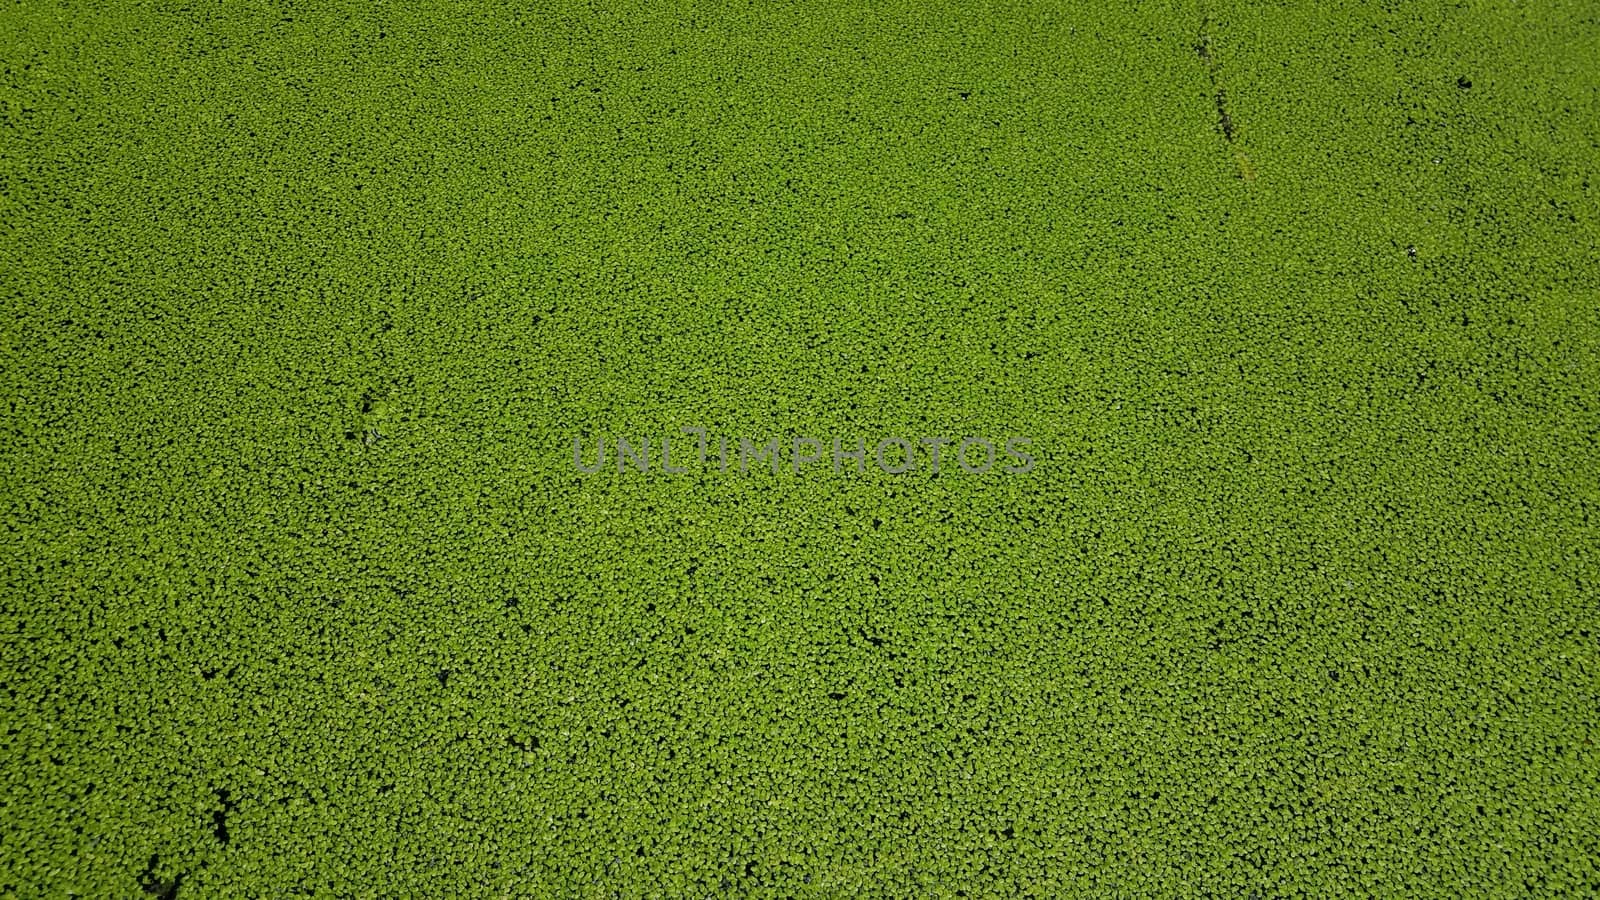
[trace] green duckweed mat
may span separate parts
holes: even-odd
[[[1600,15],[1592,2],[1337,3],[1330,6],[824,3],[27,3],[0,10],[0,455],[0,897],[541,897],[1594,896],[1600,890]],[[999,452],[988,472],[951,465],[959,441],[981,457],[982,439]],[[593,463],[625,438],[648,467]],[[748,439],[758,454],[722,471],[717,453]]]

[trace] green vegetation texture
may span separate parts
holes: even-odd
[[[1249,4],[787,3],[24,3],[0,10],[0,518],[0,897],[533,897],[1595,896],[1600,890],[1600,15],[1592,2]],[[1038,466],[1025,475],[912,472],[578,473],[572,438],[658,436],[689,425],[730,437],[1029,436]]]

